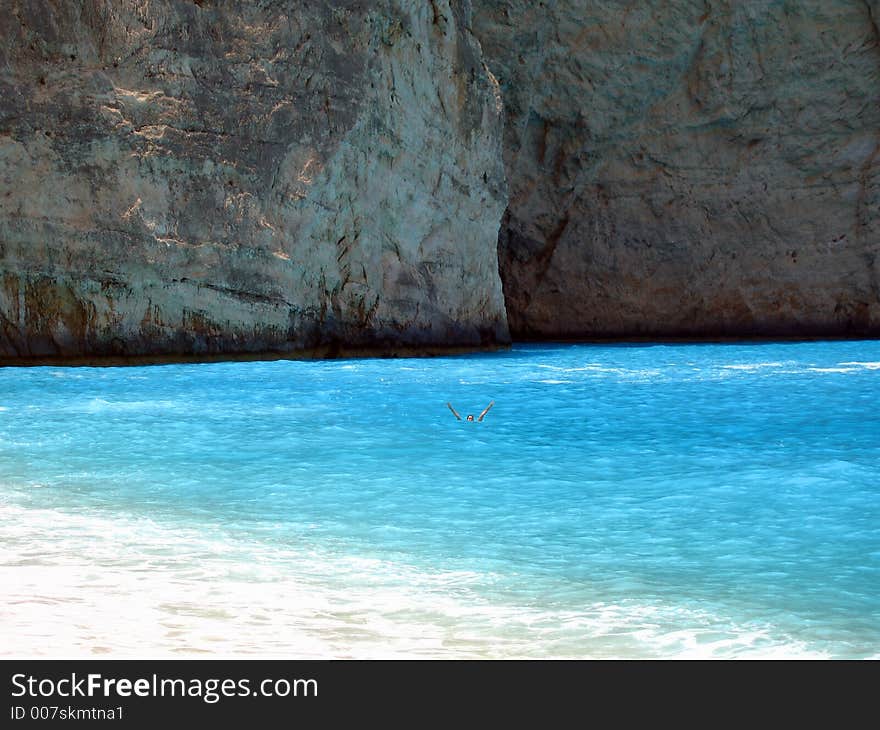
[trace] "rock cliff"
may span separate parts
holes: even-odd
[[[497,87],[484,66],[471,28],[468,0],[317,0],[313,2],[200,0],[6,0],[0,25],[0,358],[279,352],[335,352],[339,349],[487,345],[509,341],[496,252],[498,226],[507,202],[501,152],[501,108]]]
[[[511,329],[515,337],[690,336],[880,334],[880,4],[875,0],[648,0],[631,4],[612,0],[478,0],[473,24],[489,66],[500,82],[507,116],[504,149],[511,199],[500,232],[499,255]]]
[[[242,4],[227,0],[6,0],[0,31],[0,361],[47,357],[304,353],[490,346],[519,338],[880,335],[880,0],[647,0],[637,3],[597,0],[431,0],[259,0]]]

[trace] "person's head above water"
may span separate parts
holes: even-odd
[[[481,413],[477,418],[471,414],[467,415],[465,420],[468,422],[482,422],[484,417],[492,407],[494,404],[493,400]],[[459,422],[462,419],[458,413],[448,401],[447,406],[456,418]]]

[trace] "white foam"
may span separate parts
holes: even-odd
[[[55,370],[51,371],[51,375],[56,378],[63,379],[81,379],[85,377],[85,376],[79,373],[69,369],[67,370]]]
[[[431,571],[371,558],[329,554],[302,546],[301,550],[254,538],[210,537],[193,527],[165,525],[147,519],[35,509],[0,503],[0,656],[69,658],[104,655],[115,657],[257,656],[299,658],[456,658],[571,657],[822,656],[783,636],[772,636],[768,627],[739,627],[702,609],[628,602],[585,605],[577,610],[546,609],[511,599],[488,598],[483,590],[501,577],[454,570]]]
[[[785,366],[788,363],[778,362],[766,362],[764,363],[757,363],[735,364],[720,366],[724,369],[729,370],[737,370],[751,372],[767,368],[777,368]]]
[[[580,366],[581,367],[561,368],[567,372],[595,372],[600,373],[623,374],[630,372],[620,368],[591,364]]]
[[[87,412],[123,411],[127,412],[130,411],[136,412],[143,411],[162,411],[178,409],[182,407],[180,403],[176,401],[168,399],[162,400],[138,401],[109,401],[103,398],[97,397],[88,401],[84,406],[80,406],[77,410],[83,409]]]

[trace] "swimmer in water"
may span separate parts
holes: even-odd
[[[492,401],[481,413],[476,419],[473,415],[468,415],[465,420],[469,422],[473,422],[475,421],[481,422],[490,409],[494,406],[494,401]],[[456,418],[458,420],[462,420],[459,414],[455,410],[451,404],[452,403],[447,402],[448,407]]]

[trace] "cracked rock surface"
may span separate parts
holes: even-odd
[[[0,359],[333,353],[493,346],[517,338],[672,337],[880,335],[880,0],[645,0],[637,3],[612,0],[313,0],[77,0],[7,0],[0,26]]]
[[[171,0],[9,0],[0,23],[0,358],[320,351],[368,348],[490,345],[509,341],[496,252],[498,225],[506,203],[498,90],[482,63],[478,44],[470,33],[470,3],[445,0],[199,1]]]
[[[499,255],[511,329],[515,337],[830,335],[880,335],[880,4],[875,0],[740,0],[551,1],[477,0],[473,24],[489,66],[501,84],[506,114],[504,153],[511,199],[499,237]]]

